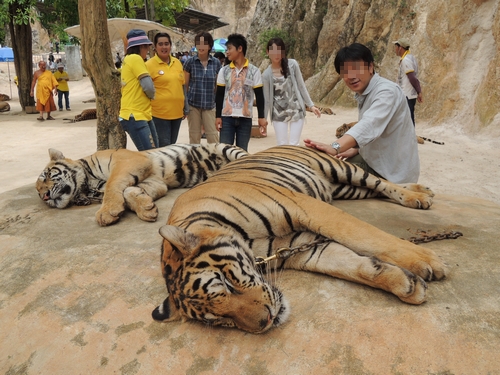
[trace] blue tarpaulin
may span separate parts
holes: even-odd
[[[0,62],[13,62],[14,60],[14,56],[12,48],[8,47],[4,47],[0,48]]]

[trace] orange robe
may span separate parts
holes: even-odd
[[[53,89],[57,87],[58,83],[50,70],[46,70],[45,72],[40,75],[37,79],[36,88],[36,100],[37,98],[36,108],[38,111],[51,112],[56,110],[56,106],[53,97]]]

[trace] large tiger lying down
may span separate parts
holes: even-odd
[[[284,322],[289,314],[289,306],[281,291],[265,281],[255,262],[255,256],[269,257],[280,247],[294,247],[320,240],[327,241],[313,246],[311,250],[298,253],[285,260],[277,260],[277,267],[317,272],[379,288],[394,294],[403,301],[412,304],[420,304],[426,300],[426,281],[443,279],[447,272],[445,264],[434,252],[388,234],[330,205],[336,197],[358,198],[385,196],[407,207],[426,209],[430,207],[433,194],[429,189],[418,184],[396,185],[368,174],[352,165],[311,149],[286,146],[277,147],[231,162],[207,180],[184,193],[175,202],[166,225],[159,229],[163,239],[161,265],[169,295],[163,303],[153,311],[153,319],[160,320],[194,319],[213,326],[235,327],[253,333],[261,333]]]
[[[91,205],[93,197],[103,195],[101,208],[96,212],[96,219],[99,225],[104,226],[117,222],[127,207],[136,213],[144,221],[156,221],[158,211],[154,201],[166,195],[168,188],[191,187],[202,181],[229,162],[247,155],[245,151],[239,147],[222,144],[209,144],[205,146],[199,145],[171,145],[166,147],[140,152],[123,149],[99,151],[87,157],[77,160],[68,159],[59,151],[50,148],[49,153],[51,160],[37,180],[36,185],[39,195],[50,207],[65,208],[71,205]]]

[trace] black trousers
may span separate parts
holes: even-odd
[[[412,99],[409,99],[407,98],[408,105],[410,110],[411,116],[412,121],[414,126],[415,126],[415,124],[414,111],[417,99],[416,98]]]

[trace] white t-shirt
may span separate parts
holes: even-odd
[[[414,72],[417,77],[418,75],[418,64],[414,56],[408,50],[401,58],[399,66],[398,83],[401,88],[408,99],[413,99],[417,98],[418,94],[414,87],[412,85],[407,75],[409,73]]]

